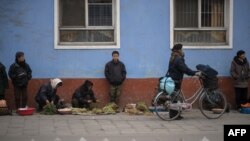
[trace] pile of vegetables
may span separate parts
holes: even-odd
[[[49,115],[53,115],[57,113],[57,110],[55,105],[53,104],[46,104],[43,108],[43,112],[42,110],[41,114]]]
[[[105,115],[106,114],[115,114],[119,107],[117,107],[119,106],[114,103],[109,103],[104,107],[102,108],[104,109],[102,109]]]
[[[133,103],[127,104],[125,108],[125,112],[132,115],[143,115],[141,114],[147,115],[149,114],[149,110],[145,102],[139,102],[135,104]]]
[[[92,111],[94,114],[102,114],[103,112],[104,111],[100,108],[93,108]]]
[[[137,109],[142,112],[149,112],[149,110],[145,102],[138,102],[136,105],[136,109]]]
[[[89,111],[85,108],[72,108],[72,114],[78,114],[87,113]]]

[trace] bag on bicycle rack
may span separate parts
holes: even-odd
[[[208,65],[207,65],[200,64],[196,66],[197,70],[201,71],[205,74],[204,75],[202,79],[204,88],[213,89],[217,89],[218,87],[218,77],[217,79],[218,72],[214,69],[212,68]]]
[[[160,89],[165,91],[170,95],[174,92],[175,86],[174,80],[170,77],[169,77],[165,76],[167,77],[162,77],[160,80],[160,85],[159,83]]]

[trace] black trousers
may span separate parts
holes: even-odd
[[[175,117],[178,113],[178,111],[177,110],[173,110],[171,108],[169,114],[170,118]],[[179,91],[181,88],[181,82],[183,81],[176,81],[175,84],[175,91]],[[174,101],[173,102],[173,103],[177,103],[177,100],[176,100]],[[181,116],[180,114],[179,117]]]
[[[28,94],[27,93],[27,86],[22,87],[14,86],[14,91],[15,101],[16,109],[21,108],[25,108],[27,105]]]
[[[235,98],[236,102],[235,100],[236,104],[236,109],[241,108],[241,104],[247,103],[248,88],[241,88],[235,87]]]
[[[90,103],[81,101],[77,99],[73,98],[75,99],[72,99],[72,107],[77,108],[83,108],[90,109]]]

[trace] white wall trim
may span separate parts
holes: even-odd
[[[115,29],[114,31],[115,45],[60,45],[59,42],[59,27],[58,23],[59,11],[59,0],[54,0],[54,49],[116,49],[120,48],[120,0],[112,0],[114,1],[114,5],[116,5],[114,9],[114,20],[115,18],[114,24]]]

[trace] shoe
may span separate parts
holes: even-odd
[[[174,120],[180,120],[184,118],[185,117],[179,116]]]

